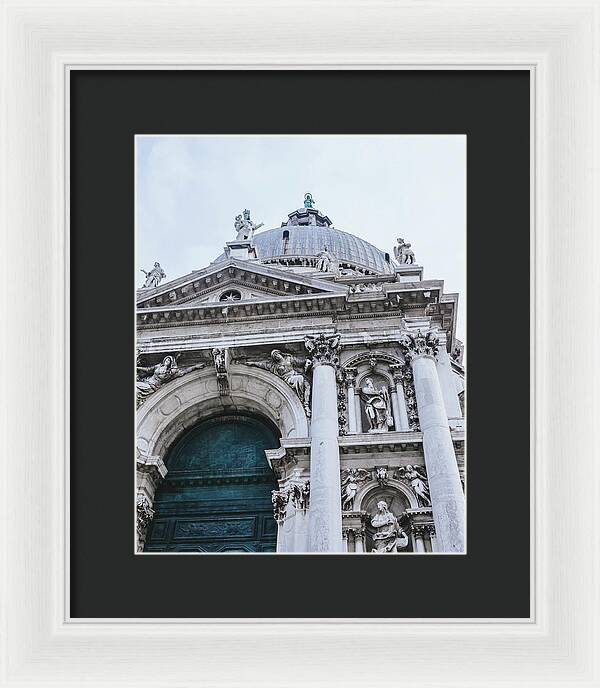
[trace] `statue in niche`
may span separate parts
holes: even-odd
[[[332,255],[328,250],[327,246],[325,245],[322,251],[318,255],[316,265],[316,269],[321,272],[334,272],[334,259]]]
[[[370,426],[369,432],[384,432],[393,426],[393,418],[391,410],[390,397],[389,392],[385,384],[379,389],[375,388],[372,377],[365,378],[365,385],[360,388],[360,395],[365,404],[365,410]]]
[[[304,197],[304,207],[307,208],[313,208],[315,202],[310,192],[307,192]]]
[[[153,267],[150,271],[140,270],[145,273],[146,279],[144,283],[143,288],[153,288],[157,287],[162,279],[166,278],[166,274],[162,268],[159,262],[155,262]]]
[[[415,264],[415,257],[413,252],[411,249],[411,244],[405,242],[403,238],[397,238],[398,245],[393,248],[395,259],[401,264]]]
[[[412,465],[408,465],[405,467],[399,469],[399,473],[402,478],[403,479],[410,484],[420,506],[430,507],[431,503],[429,489],[426,476],[421,473],[418,468]]]
[[[367,470],[358,468],[350,468],[342,473],[343,478],[341,482],[342,492],[342,511],[352,511],[354,507],[354,500],[358,491],[359,483],[366,480],[370,477],[370,473]]]
[[[235,218],[234,227],[237,233],[236,240],[239,241],[250,239],[252,238],[255,231],[264,225],[264,223],[256,224],[250,219],[250,210],[245,209],[242,214],[236,216]]]
[[[137,407],[139,407],[149,396],[157,391],[165,384],[174,379],[182,376],[194,370],[198,370],[204,368],[206,364],[201,363],[185,368],[179,368],[177,364],[177,358],[170,355],[166,355],[162,362],[154,366],[146,367],[137,366],[137,373],[138,377],[136,384]]]
[[[310,402],[311,386],[306,373],[311,364],[310,359],[303,359],[277,349],[271,351],[271,358],[267,361],[251,361],[244,358],[237,359],[236,362],[246,365],[261,368],[273,373],[286,382],[295,392],[303,404],[307,416],[310,417]]]
[[[386,501],[380,500],[377,504],[377,513],[371,518],[371,524],[376,530],[373,536],[373,542],[375,546],[371,551],[377,553],[384,553],[397,552],[408,545],[408,536],[401,528],[396,517],[389,509]]]

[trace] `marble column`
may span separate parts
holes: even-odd
[[[395,427],[396,431],[406,432],[410,430],[410,428],[402,379],[402,366],[396,364],[390,366],[390,370],[392,373],[395,386],[395,394],[392,392],[392,399],[396,396],[397,410],[397,414],[395,417]]]
[[[415,546],[416,544],[415,551],[418,553],[425,553],[424,534],[424,530],[422,526],[413,526],[413,532],[415,540]]]
[[[446,339],[445,335],[440,335],[440,339],[438,353],[436,357],[436,365],[446,411],[448,418],[461,418],[463,414],[461,409],[453,371],[451,365],[451,360],[446,350]]]
[[[465,552],[465,502],[445,406],[437,371],[435,357],[438,351],[439,339],[434,330],[423,334],[419,331],[415,333],[405,331],[399,340],[405,359],[410,362],[413,374],[417,405],[423,438],[423,446],[437,539],[437,549],[441,552]]]
[[[360,530],[355,530],[354,537],[355,548],[355,552],[360,553],[364,553],[364,528],[358,529]]]
[[[347,400],[348,424],[349,434],[357,434],[356,402],[355,401],[355,382],[357,373],[357,369],[346,369]]]
[[[343,552],[339,447],[338,442],[338,428],[336,371],[339,364],[338,356],[340,335],[326,336],[322,334],[317,337],[305,337],[305,346],[311,357],[313,372],[311,420],[310,482],[311,496],[309,512],[309,552]]]

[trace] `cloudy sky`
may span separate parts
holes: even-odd
[[[458,337],[464,341],[465,327],[466,245],[466,137],[457,135],[383,136],[196,136],[190,137],[136,136],[136,267],[148,269],[158,260],[170,280],[204,267],[222,253],[225,242],[235,239],[234,217],[248,207],[255,222],[265,222],[260,231],[280,226],[291,211],[303,206],[304,192],[311,191],[317,208],[330,217],[335,227],[362,238],[391,254],[398,235],[411,243],[418,264],[423,265],[425,279],[444,279],[446,292],[459,292]],[[143,285],[144,275],[139,270],[138,286]]]

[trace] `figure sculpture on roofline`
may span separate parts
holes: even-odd
[[[166,274],[162,268],[159,262],[155,262],[153,267],[150,271],[140,270],[146,275],[146,279],[144,283],[143,288],[153,288],[157,287],[162,279],[166,278]]]
[[[401,264],[409,264],[411,265],[415,263],[415,257],[413,252],[411,249],[411,244],[405,242],[403,238],[397,238],[398,245],[394,247],[394,255],[396,260]]]

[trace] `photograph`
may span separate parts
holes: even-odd
[[[135,290],[132,317],[135,327],[135,439],[135,490],[131,498],[132,549],[137,554],[466,554],[466,217],[467,135],[154,135],[135,136]]]

